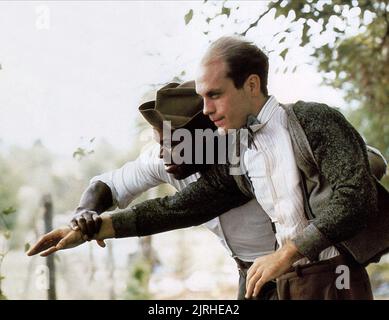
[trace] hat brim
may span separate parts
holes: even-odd
[[[155,101],[153,100],[142,104],[139,108],[140,112],[146,121],[152,126],[158,128],[163,128],[163,121],[170,121],[172,129],[184,128],[191,128],[195,129],[193,126],[195,123],[199,125],[199,129],[202,128],[212,128],[212,123],[209,119],[208,122],[210,122],[205,125],[207,121],[208,117],[204,116],[201,109],[196,113],[192,115],[189,119],[187,115],[177,115],[163,114],[158,110],[155,109]],[[205,121],[200,121],[203,117]],[[204,124],[201,123],[204,122]]]

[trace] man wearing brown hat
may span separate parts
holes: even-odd
[[[156,100],[147,102],[138,107],[141,114],[157,133],[159,145],[155,145],[143,151],[137,159],[129,162],[119,169],[99,175],[91,179],[90,184],[83,195],[71,223],[73,230],[79,230],[85,235],[85,239],[90,239],[99,231],[102,220],[99,214],[105,211],[117,208],[124,209],[133,201],[136,196],[149,189],[163,183],[171,184],[176,190],[182,190],[191,183],[196,181],[210,166],[206,164],[207,156],[206,139],[200,144],[191,143],[191,159],[186,158],[183,164],[167,163],[161,159],[170,160],[171,152],[163,144],[168,137],[162,135],[164,124],[168,124],[171,131],[167,135],[179,133],[180,128],[190,133],[194,139],[196,134],[200,135],[202,131],[208,129],[214,137],[215,125],[202,113],[203,105],[203,100],[195,91],[194,80],[183,84],[171,83],[156,92]],[[270,221],[255,199],[247,200],[248,202],[239,207],[232,209],[217,217],[205,223],[205,226],[219,238],[222,244],[237,263],[239,271],[239,289],[238,298],[243,299],[245,292],[246,273],[248,268],[257,257],[266,255],[274,251],[276,242]],[[275,282],[270,282],[258,299],[276,299]],[[202,160],[196,162],[195,157],[201,147]],[[212,150],[214,155],[222,157],[224,153],[219,150]],[[179,141],[170,141],[172,153]],[[99,245],[104,246],[103,241],[98,240]],[[213,162],[218,163],[220,159],[214,158]]]

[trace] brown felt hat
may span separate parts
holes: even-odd
[[[210,128],[215,129],[214,125],[210,119],[202,113],[203,105],[203,98],[197,94],[195,90],[195,81],[189,81],[181,84],[175,83],[170,83],[158,90],[156,94],[156,100],[150,101],[143,104],[139,107],[139,110],[146,121],[156,128],[162,128],[163,121],[170,121],[172,129],[184,128],[191,129],[201,129]]]

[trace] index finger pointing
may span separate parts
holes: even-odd
[[[28,250],[27,255],[30,256],[34,255],[41,252],[41,251],[45,250],[55,244],[55,242],[54,240],[50,238],[49,234],[47,234],[39,239],[37,243],[35,244]]]

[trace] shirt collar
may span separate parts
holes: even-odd
[[[259,113],[257,117],[260,123],[264,123],[268,122],[279,105],[279,103],[275,97],[273,96],[269,96],[269,97]]]
[[[250,125],[250,128],[253,133],[255,133],[265,126],[266,124],[271,118],[275,111],[279,105],[279,103],[275,97],[270,95],[259,113],[256,118],[260,122],[257,124]],[[236,140],[237,136],[235,135],[234,135],[232,137],[232,141],[234,144],[238,141]],[[245,139],[243,139],[242,143],[247,149],[247,143],[244,143]]]
[[[266,124],[271,118],[275,111],[279,105],[279,103],[275,97],[273,96],[269,96],[269,97],[261,109],[257,117],[257,119],[259,122],[259,124],[255,124],[251,126],[250,127],[254,133],[256,132],[266,125]]]

